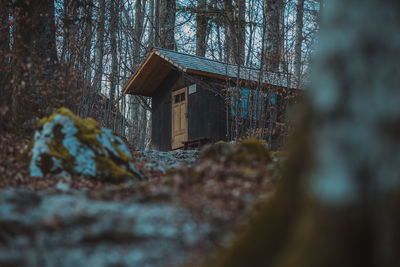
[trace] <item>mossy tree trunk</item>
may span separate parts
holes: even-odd
[[[325,8],[318,52],[315,56],[313,85],[310,91],[309,113],[305,115],[295,136],[293,148],[284,173],[280,188],[274,197],[250,223],[248,228],[229,249],[218,258],[214,266],[306,266],[310,267],[331,266],[400,266],[400,216],[398,210],[400,202],[400,178],[399,174],[400,158],[400,66],[397,59],[400,54],[400,1],[365,0],[362,4],[355,0],[328,1]]]

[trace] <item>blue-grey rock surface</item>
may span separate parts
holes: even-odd
[[[37,192],[25,190],[7,189],[0,193],[0,266],[58,266],[62,267],[97,266],[173,266],[182,265],[189,255],[188,250],[196,246],[198,242],[212,233],[211,227],[207,224],[195,222],[187,210],[177,205],[158,203],[142,203],[131,200],[120,202],[99,201],[87,197],[86,193],[82,191],[71,191],[67,193],[53,192]]]
[[[41,177],[48,173],[59,175],[71,174],[88,177],[115,180],[122,180],[126,178],[142,178],[140,173],[136,169],[132,162],[133,158],[127,146],[120,137],[116,135],[109,129],[103,128],[95,120],[90,118],[84,119],[77,116],[65,108],[61,108],[54,113],[48,118],[43,118],[40,122],[34,136],[31,145],[26,149],[25,153],[30,160],[30,175],[34,177]]]
[[[198,150],[177,150],[165,152],[154,150],[149,150],[145,151],[137,151],[135,161],[146,161],[145,167],[148,168],[165,173],[169,170],[180,167],[181,166],[185,166],[189,167],[193,165],[197,161],[198,157]]]

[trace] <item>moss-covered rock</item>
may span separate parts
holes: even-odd
[[[119,180],[127,178],[140,178],[141,176],[132,163],[132,155],[124,142],[117,135],[113,134],[111,130],[100,127],[97,121],[91,118],[83,119],[76,115],[66,108],[61,108],[47,118],[43,118],[39,123],[38,128],[33,139],[26,148],[21,157],[30,161],[30,174],[34,177],[40,177],[47,173],[58,174],[65,172],[74,175],[104,179]]]
[[[265,162],[270,162],[271,160],[270,154],[266,146],[266,142],[262,140],[250,138],[249,139],[245,139],[233,144],[229,143],[221,142],[205,146],[203,150],[200,153],[200,159],[204,161],[210,160],[215,162],[224,163],[247,164]]]

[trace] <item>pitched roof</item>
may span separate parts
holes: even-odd
[[[156,47],[154,47],[142,64],[125,87],[123,93],[151,96],[172,68],[176,68],[186,73],[212,77],[223,79],[230,78],[237,78],[238,66],[207,58],[183,53]],[[262,82],[266,84],[287,87],[288,84],[286,79],[278,74],[272,73],[264,72]],[[239,77],[241,80],[258,82],[259,78],[259,70],[240,66]]]

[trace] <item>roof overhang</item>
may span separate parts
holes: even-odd
[[[213,73],[196,69],[188,68],[184,67],[171,59],[171,58],[162,53],[162,49],[157,49],[155,46],[150,52],[143,62],[124,88],[122,92],[126,94],[138,95],[152,97],[170,72],[171,70],[175,70],[192,75],[204,76],[224,80],[236,81],[237,77],[222,75],[218,73]],[[242,83],[251,84],[258,84],[257,80],[251,79],[250,78],[246,79],[241,78],[238,80]],[[273,82],[264,81],[265,87],[273,85]],[[287,85],[275,85],[278,87],[287,87]]]
[[[171,60],[155,48],[153,48],[142,64],[129,81],[125,87],[122,92],[125,94],[129,94],[147,96],[151,97],[164,80],[168,74],[172,69],[178,69],[186,73],[186,69]]]

